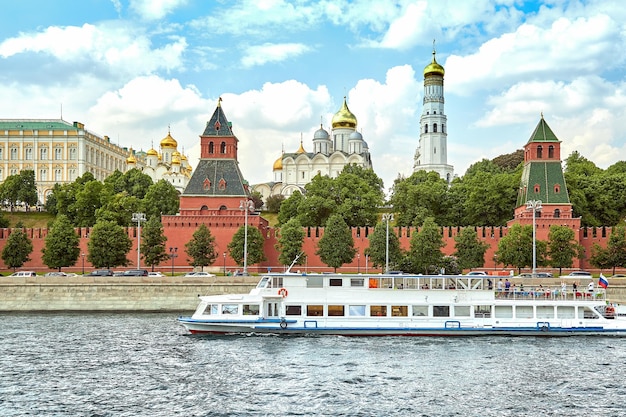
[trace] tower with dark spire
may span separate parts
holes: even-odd
[[[453,177],[454,167],[447,162],[447,118],[444,111],[444,78],[445,70],[436,60],[436,52],[433,44],[432,62],[424,68],[424,85],[423,108],[420,123],[419,145],[415,153],[413,171],[423,170],[436,172],[449,183]]]

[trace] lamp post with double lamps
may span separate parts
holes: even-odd
[[[178,248],[176,247],[169,247],[170,257],[172,261],[172,267],[171,276],[174,276],[174,259],[178,256],[177,253],[176,254]]]
[[[141,221],[145,222],[146,218],[145,213],[133,213],[132,216],[132,221],[138,223],[138,232],[137,253],[137,269],[140,269],[140,256],[141,234]]]
[[[382,220],[386,222],[386,244],[385,261],[386,259],[385,268],[385,273],[389,273],[389,222],[394,220],[393,219],[393,214],[391,213],[383,213],[382,218]]]
[[[243,266],[243,275],[246,276],[248,275],[247,264],[247,242],[248,232],[247,234],[248,226],[248,212],[254,211],[254,201],[247,199],[241,200],[239,208],[244,211],[244,243]]]
[[[84,252],[81,254],[82,258],[82,275],[85,275],[85,256],[86,256]]]
[[[527,210],[532,210],[532,217],[533,221],[532,225],[533,229],[532,240],[532,277],[534,278],[536,275],[536,212],[542,209],[542,200],[528,200],[527,203]]]
[[[226,276],[226,252],[223,252],[223,256],[224,268],[224,276]]]

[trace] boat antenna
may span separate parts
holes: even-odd
[[[287,269],[286,272],[286,273],[290,273],[291,268],[292,268],[299,258],[303,253],[304,252],[300,252],[294,259]]]

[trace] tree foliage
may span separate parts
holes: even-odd
[[[496,253],[499,263],[512,266],[520,270],[525,267],[532,267],[533,260],[532,251],[532,225],[523,226],[519,224],[514,224],[509,230],[508,234],[501,239]],[[547,245],[545,241],[536,240],[536,261],[538,266],[546,265],[546,259]]]
[[[454,256],[456,257],[458,266],[462,270],[475,268],[484,266],[485,262],[484,256],[490,245],[480,240],[479,239],[475,229],[470,227],[464,227],[458,235],[454,237],[455,243],[455,249]]]
[[[166,246],[167,238],[164,234],[164,230],[159,217],[154,216],[149,218],[142,230],[141,253],[146,265],[151,265],[153,272],[155,266],[169,259],[170,258],[166,250]]]
[[[583,247],[576,242],[574,230],[566,226],[551,225],[549,232],[549,238],[547,247],[549,263],[552,267],[559,268],[559,274],[561,274],[563,268],[571,268],[574,263],[574,259],[582,255]]]
[[[605,249],[596,244],[594,244],[592,255],[590,261],[593,265],[599,268],[612,268],[614,274],[617,267],[626,267],[626,228],[620,225],[613,228]]]
[[[247,231],[247,266],[266,260],[264,252],[264,244],[265,240],[260,230],[256,227],[248,226]],[[230,257],[235,261],[238,266],[243,266],[244,260],[245,225],[237,230],[227,248],[228,248]]]
[[[132,242],[128,236],[124,228],[112,221],[108,220],[101,220],[96,223],[92,229],[88,245],[88,260],[95,268],[109,268],[128,265],[130,262],[126,257],[132,246]]]
[[[327,266],[334,268],[335,271],[344,264],[352,261],[356,253],[354,246],[354,240],[350,229],[340,214],[335,214],[329,218],[323,235],[318,242],[316,253]]]
[[[442,265],[443,254],[440,250],[445,246],[440,229],[432,217],[427,217],[424,222],[420,230],[412,235],[410,241],[410,249],[407,256],[411,270],[410,272],[428,274],[437,273]]]
[[[178,192],[171,183],[163,179],[162,179],[149,186],[143,201],[144,208],[147,218],[155,217],[155,216],[160,218],[161,215],[175,215],[179,210],[179,203],[180,197]]]
[[[280,252],[279,259],[278,259],[281,265],[290,265],[297,258],[294,265],[301,265],[305,263],[306,257],[302,252],[302,248],[305,234],[303,229],[297,218],[291,218],[285,225],[280,228],[277,247]]]
[[[389,230],[387,227],[387,222],[381,222],[376,225],[374,230],[368,237],[369,241],[369,245],[366,252],[373,267],[385,267],[387,263],[387,241],[388,243],[388,252],[389,266],[390,270],[396,270],[401,263],[403,256],[398,236],[393,225],[389,224]],[[388,242],[387,239],[387,231],[388,229]]]
[[[23,230],[17,229],[13,229],[6,242],[5,246],[2,251],[2,258],[6,266],[15,270],[16,269],[23,266],[24,263],[30,260],[30,255],[34,249],[31,241]]]
[[[211,265],[214,263],[217,257],[217,253],[215,247],[215,239],[208,228],[205,224],[201,224],[195,231],[191,240],[185,244],[185,250],[188,256],[189,256],[188,261],[194,267],[198,266],[203,267]]]
[[[304,199],[304,196],[298,191],[294,191],[290,197],[283,201],[281,205],[279,213],[277,217],[279,226],[280,225],[286,224],[290,219],[298,216],[298,208],[300,204]]]
[[[66,216],[62,215],[58,215],[52,225],[45,239],[45,246],[42,250],[42,260],[45,265],[52,269],[57,269],[61,272],[61,268],[71,266],[75,264],[80,254],[80,238]]]
[[[272,195],[268,197],[265,204],[266,208],[267,211],[271,213],[279,213],[283,202],[285,200],[285,196],[281,194],[275,194],[277,195]]]
[[[8,202],[12,212],[17,203],[24,203],[27,208],[36,204],[38,200],[35,178],[35,174],[33,170],[22,170],[19,174],[11,175],[7,177],[0,186],[0,198],[4,201]]]

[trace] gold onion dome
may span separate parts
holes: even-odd
[[[306,153],[305,149],[304,149],[302,141],[301,140],[300,145],[299,149],[296,152],[296,154],[302,154]]]
[[[445,73],[445,71],[443,67],[438,63],[437,62],[435,57],[436,53],[433,49],[433,55],[432,62],[424,68],[424,75],[425,77],[429,75],[439,75],[443,77]]]
[[[181,155],[180,152],[178,152],[177,150],[172,153],[172,157],[178,157],[180,160]]]
[[[273,171],[279,171],[283,169],[282,158],[283,158],[282,155],[274,162],[273,167]]]
[[[332,121],[332,128],[350,128],[355,129],[357,125],[357,121],[356,117],[349,109],[347,105],[346,98],[344,97],[342,108],[333,116]]]
[[[151,149],[147,151],[147,156],[158,156],[158,152],[155,149],[151,148]]]
[[[137,161],[133,153],[133,151],[131,147],[129,155],[126,160],[127,164],[135,164]]]
[[[168,134],[165,138],[161,140],[160,144],[161,148],[169,148],[176,149],[177,147],[177,141],[170,135],[169,131]]]
[[[175,165],[180,165],[181,163],[181,161],[180,156],[173,156],[172,159],[172,164]]]

